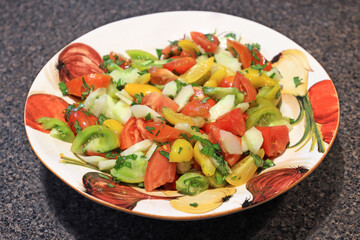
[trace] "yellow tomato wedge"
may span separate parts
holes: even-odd
[[[144,95],[144,96],[153,92],[156,92],[161,93],[161,91],[155,87],[147,84],[142,84],[128,83],[127,85],[126,83],[124,90],[129,94],[132,96],[134,96],[137,94],[143,93]]]
[[[225,67],[220,67],[212,74],[211,74],[210,78],[206,83],[205,81],[204,87],[217,87],[218,85],[221,81],[227,75]]]
[[[251,83],[255,88],[259,87],[268,86],[273,86],[278,82],[265,75],[266,74],[261,74],[259,70],[254,69],[250,68],[248,68],[241,71],[241,72]]]
[[[211,57],[207,59],[199,62],[197,63],[186,72],[179,77],[179,79],[188,83],[193,83],[197,82],[203,78],[209,71],[214,62],[214,57]]]
[[[147,74],[140,75],[136,80],[137,83],[141,84],[145,84],[149,82],[151,77],[151,74],[149,73],[145,73]]]
[[[258,167],[255,163],[255,159],[250,155],[249,155],[243,159],[231,168],[231,173],[226,177],[226,181],[230,184],[234,186],[239,186],[246,183],[247,182],[252,178],[256,171]],[[264,149],[260,149],[257,155],[259,155],[262,159],[265,153]]]
[[[184,139],[178,139],[172,144],[171,149],[169,156],[169,162],[188,162],[192,160],[193,156],[193,149],[192,145],[186,140]]]
[[[107,119],[101,124],[109,128],[117,137],[117,144],[120,148],[120,134],[123,128],[123,126],[119,121],[112,119]]]
[[[198,141],[197,141],[194,147],[194,156],[195,160],[200,166],[204,175],[207,176],[211,176],[215,174],[216,168],[213,164],[209,157],[209,156],[206,155],[200,152],[201,150],[201,143]]]
[[[180,123],[185,123],[191,126],[194,126],[201,127],[205,125],[205,121],[203,117],[197,116],[199,117],[193,117],[185,115],[181,113],[177,113],[173,110],[172,109],[167,107],[163,107],[162,110],[163,115],[165,119],[169,122],[174,125]]]
[[[197,46],[193,41],[187,40],[180,40],[178,43],[178,47],[179,45],[182,49],[183,50],[187,52],[192,53],[200,54],[200,51]]]

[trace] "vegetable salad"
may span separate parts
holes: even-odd
[[[127,56],[113,52],[103,56],[99,68],[84,75],[60,82],[59,87],[64,95],[71,95],[77,102],[68,105],[64,112],[66,123],[55,118],[40,118],[36,120],[46,129],[50,129],[51,136],[71,143],[71,151],[77,156],[122,183],[138,185],[148,191],[159,189],[172,189],[184,194],[195,195],[209,188],[223,187],[227,185],[240,186],[262,170],[275,165],[273,159],[284,151],[289,141],[290,120],[283,117],[278,107],[281,97],[279,80],[281,75],[261,53],[261,45],[254,43],[242,44],[238,35],[231,33],[219,35],[191,32],[188,36],[172,41],[161,49],[156,49],[157,56],[139,49],[125,50]]]

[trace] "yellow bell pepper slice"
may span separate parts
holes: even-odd
[[[180,40],[178,43],[178,47],[179,45],[182,49],[183,50],[187,52],[193,53],[200,54],[200,51],[197,46],[193,41],[187,40]]]
[[[203,78],[209,71],[214,62],[214,57],[211,57],[207,59],[199,62],[197,63],[186,72],[179,77],[179,80],[181,80],[187,83],[193,83],[197,82]]]
[[[163,107],[162,110],[163,115],[165,119],[169,122],[174,125],[178,123],[185,123],[191,126],[194,126],[201,127],[205,125],[205,121],[203,117],[197,116],[199,117],[193,117],[185,115],[181,113],[177,113],[170,108],[166,107]]]
[[[193,156],[193,149],[192,145],[186,140],[184,139],[178,139],[172,144],[171,149],[169,156],[169,162],[188,162],[192,160]]]
[[[117,144],[120,148],[120,135],[123,128],[123,126],[119,121],[112,119],[107,119],[101,124],[103,125],[110,129],[117,137]]]
[[[129,94],[132,96],[134,96],[137,94],[143,93],[144,95],[144,96],[153,92],[156,92],[161,93],[161,91],[157,88],[153,86],[146,84],[141,84],[129,83],[125,85],[124,90]]]
[[[209,156],[206,155],[200,152],[201,151],[200,147],[201,143],[198,141],[197,141],[194,147],[194,156],[195,160],[200,166],[204,175],[207,176],[211,176],[215,174],[216,168],[213,164],[209,157]]]
[[[255,163],[255,159],[250,155],[249,155],[243,159],[231,168],[231,172],[225,179],[228,183],[234,186],[239,186],[246,183],[247,182],[252,178],[256,171],[258,167]],[[258,153],[258,155],[262,158],[263,158],[265,153],[264,149],[260,149]]]

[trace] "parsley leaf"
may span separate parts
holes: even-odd
[[[68,90],[66,85],[62,80],[59,84],[60,89],[63,95],[64,96],[68,95]]]
[[[263,167],[265,169],[275,166],[275,164],[272,160],[268,159],[267,158],[264,162]]]
[[[162,50],[164,49],[156,49],[157,54],[158,58],[159,59],[160,59],[162,55]]]
[[[160,150],[159,153],[160,154],[168,159],[169,159],[169,153],[163,150]]]
[[[296,87],[298,87],[301,83],[302,85],[301,81],[302,79],[301,80],[298,76],[294,77],[293,79],[295,86]]]
[[[236,40],[236,34],[231,32],[227,34],[223,37],[230,38],[234,38],[232,39]]]
[[[100,126],[101,125],[102,125],[105,120],[110,119],[101,113],[98,118]]]
[[[210,100],[210,97],[206,97],[200,101],[202,102],[200,103],[204,103],[205,104],[206,103],[209,98]]]
[[[149,112],[145,117],[146,122],[147,121],[151,119],[151,114]]]
[[[82,132],[82,130],[81,126],[80,126],[78,121],[76,120],[74,125],[76,133],[79,133],[81,130]]]

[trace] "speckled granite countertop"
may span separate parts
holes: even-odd
[[[101,239],[169,239],[178,237],[184,239],[360,239],[360,204],[359,121],[359,92],[360,1],[354,1],[258,1],[195,1],[134,1],[75,1],[0,1],[0,76],[1,80],[0,95],[0,144],[1,148],[0,165],[0,239]],[[28,91],[36,75],[51,57],[66,44],[87,32],[107,23],[126,18],[151,13],[175,10],[200,10],[221,12],[246,18],[258,22],[274,29],[289,37],[309,51],[329,73],[339,94],[341,109],[341,120],[338,135],[326,158],[311,175],[290,191],[275,199],[258,207],[224,217],[192,222],[171,222],[144,218],[112,210],[89,200],[78,194],[45,168],[34,153],[26,137],[23,122],[23,110]]]

